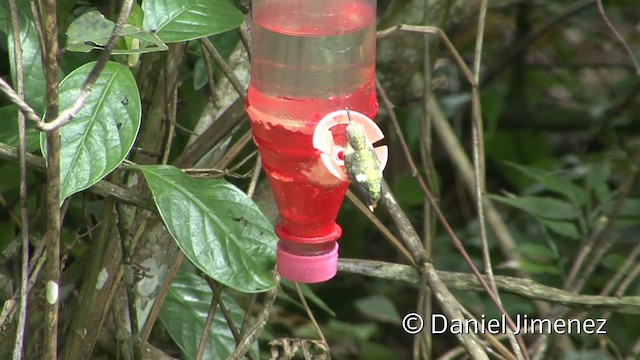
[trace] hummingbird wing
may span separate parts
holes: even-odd
[[[365,202],[371,211],[376,207],[376,203],[379,199],[381,194],[381,181],[382,175],[376,158],[372,158],[374,152],[365,150],[356,152],[350,151],[345,152],[345,161],[353,165],[347,167],[347,173],[357,191]]]

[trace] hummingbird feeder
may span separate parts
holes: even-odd
[[[352,120],[362,124],[371,144],[383,138],[382,132],[371,119],[377,115],[378,107],[375,90],[376,0],[252,0],[252,44],[251,77],[246,106],[251,121],[254,140],[262,157],[262,164],[273,191],[280,215],[275,231],[280,239],[277,251],[277,270],[282,277],[296,282],[315,283],[331,279],[337,273],[338,242],[343,230],[335,221],[349,184],[345,171],[343,157],[346,140],[345,128],[348,123],[347,108]],[[387,161],[387,147],[382,145],[374,150],[383,169]]]

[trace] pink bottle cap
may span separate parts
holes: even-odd
[[[326,281],[334,277],[337,272],[338,250],[338,243],[336,242],[333,250],[326,254],[315,256],[301,256],[288,252],[278,244],[277,257],[277,271],[282,277],[292,281],[304,283],[317,283]]]

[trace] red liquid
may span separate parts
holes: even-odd
[[[263,166],[268,176],[280,211],[281,221],[276,230],[286,248],[307,255],[325,252],[333,248],[333,242],[341,236],[341,230],[335,221],[349,183],[336,178],[327,171],[320,159],[319,153],[312,145],[313,133],[318,122],[328,113],[346,108],[360,112],[372,118],[376,116],[378,108],[375,91],[375,1],[315,0],[314,9],[307,11],[298,7],[302,1],[283,0],[255,2],[252,32],[254,44],[252,59],[252,77],[247,100],[247,110],[252,122],[254,139],[261,153]],[[344,127],[334,129],[334,141],[342,146],[345,142]],[[339,8],[338,14],[327,11]],[[299,243],[314,244],[310,247]]]

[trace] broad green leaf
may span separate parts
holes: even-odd
[[[623,202],[619,212],[618,216],[615,220],[615,224],[617,228],[623,228],[630,227],[636,225],[640,222],[640,199],[636,198],[628,198]],[[614,208],[615,204],[615,199],[612,201],[610,201],[605,204],[603,209],[605,214],[611,214]]]
[[[527,260],[520,260],[520,266],[523,271],[530,274],[543,274],[545,273],[553,275],[558,275],[561,273],[560,269],[556,266],[552,264],[546,263],[535,262]]]
[[[141,113],[141,103],[135,79],[127,67],[115,62],[108,62],[98,78],[89,97],[80,112],[67,124],[60,129],[61,139],[61,157],[60,168],[61,186],[60,193],[62,202],[69,196],[90,187],[114,170],[124,159],[132,147],[140,127]],[[69,74],[60,84],[60,108],[65,109],[72,105],[78,96],[85,80],[96,62],[92,62],[84,65]],[[45,135],[41,133],[41,148],[45,151]]]
[[[601,202],[605,202],[611,195],[611,191],[607,182],[611,174],[611,165],[608,161],[603,161],[590,164],[589,169],[586,176],[586,183],[588,188],[593,190],[595,194],[597,199]]]
[[[497,195],[489,195],[493,199],[520,209],[538,218],[559,220],[576,219],[580,216],[579,210],[568,203],[554,198],[546,197],[525,196],[517,197],[508,197]]]
[[[88,52],[96,49],[103,50],[111,35],[115,25],[112,21],[107,19],[98,11],[91,11],[82,15],[73,21],[67,31],[67,51]],[[112,51],[113,54],[136,54],[168,50],[168,46],[154,34],[150,32],[142,30],[130,24],[125,24],[122,31],[122,35],[130,44],[132,39],[137,39],[139,45],[135,48],[125,48],[116,46]]]
[[[17,118],[18,110],[15,105],[11,105],[0,108],[0,120],[2,124],[0,127],[0,142],[17,148],[19,146],[18,123]],[[32,152],[39,148],[39,132],[30,126],[30,122],[27,122],[27,134],[26,132],[27,139],[26,146],[27,152]]]
[[[240,26],[244,18],[241,12],[226,0],[176,0],[172,1],[162,0],[144,0],[142,6],[144,13],[144,29],[156,33],[160,39],[168,43],[188,41],[224,32]]]
[[[232,288],[245,292],[258,292],[267,290],[275,286],[272,275],[275,263],[275,253],[277,238],[273,231],[273,227],[249,197],[227,181],[215,179],[196,179],[185,174],[180,170],[171,166],[155,165],[132,167],[142,171],[152,192],[156,205],[165,224],[178,245],[195,266],[214,279]]]
[[[544,170],[520,165],[512,162],[508,162],[509,165],[539,183],[543,186],[552,191],[571,199],[576,205],[581,206],[587,203],[587,194],[585,190],[572,182],[557,175]]]
[[[161,309],[159,317],[172,338],[182,351],[186,359],[195,359],[200,339],[202,335],[213,295],[211,289],[203,279],[192,273],[180,271],[173,280]],[[227,359],[236,347],[236,343],[218,304],[211,327],[203,359]],[[226,291],[222,291],[221,300],[229,311],[234,325],[239,328],[242,323],[245,311],[240,308]],[[254,359],[259,359],[257,342],[251,349],[250,353]]]
[[[523,256],[531,259],[542,260],[554,260],[558,258],[558,254],[557,254],[547,247],[539,244],[528,243],[518,246],[517,251]]]
[[[38,114],[42,114],[44,110],[46,84],[42,64],[39,38],[35,29],[29,3],[23,0],[17,2],[19,15],[21,48],[22,46],[23,78],[24,82],[25,100]],[[0,20],[0,22],[7,34],[7,50],[9,54],[9,60],[11,67],[11,77],[14,85],[16,82],[16,59],[14,55],[14,41],[12,27],[8,16],[5,20]],[[1,1],[0,7],[9,15],[9,7],[7,1]]]
[[[354,304],[357,309],[365,316],[373,320],[394,324],[400,324],[400,314],[392,301],[385,296],[379,295],[374,295],[357,300]]]
[[[564,221],[547,219],[538,217],[537,220],[541,222],[545,227],[558,234],[572,239],[579,240],[582,236],[580,231],[578,227],[575,223],[568,221]]]

